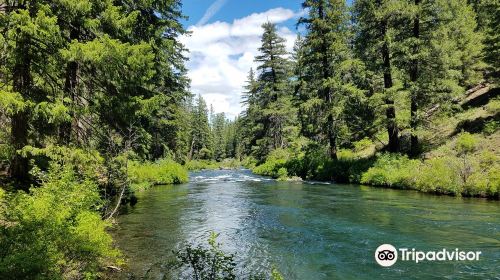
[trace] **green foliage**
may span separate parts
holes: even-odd
[[[496,114],[500,112],[500,98],[496,98],[492,100],[485,106],[488,113],[489,112],[491,114]]]
[[[287,57],[286,40],[279,36],[276,24],[268,22],[262,25],[263,31],[259,53],[255,58],[255,62],[258,63],[257,74],[251,68],[245,89],[244,102],[247,106],[240,122],[243,127],[243,145],[247,155],[250,155],[261,161],[271,152],[276,149],[283,149],[289,147],[294,139],[298,137],[297,116],[297,111],[294,105],[290,80],[291,61]]]
[[[265,176],[269,176],[278,179],[282,179],[282,180],[287,178],[288,174],[286,167],[287,161],[289,160],[290,156],[289,152],[284,149],[276,149],[271,152],[264,163],[253,168],[252,171],[257,174]]]
[[[499,165],[498,157],[491,153],[482,153],[484,154],[470,156],[465,160],[451,155],[443,157],[433,158],[422,162],[417,160],[411,160],[404,156],[385,154],[378,157],[373,167],[362,175],[361,182],[366,184],[391,187],[415,189],[420,191],[455,195],[499,197],[499,175],[498,171]],[[465,145],[467,148],[471,145]]]
[[[174,262],[174,267],[181,270],[181,279],[212,280],[216,279],[221,280],[247,279],[252,280],[263,280],[267,279],[274,280],[284,280],[284,278],[274,265],[268,278],[263,274],[253,275],[250,271],[250,275],[246,277],[239,276],[236,272],[235,254],[228,254],[221,250],[221,244],[217,242],[218,234],[211,232],[208,241],[208,248],[201,245],[194,246],[189,244],[182,249],[174,252],[176,256],[176,260]]]
[[[248,156],[244,158],[241,163],[242,166],[249,169],[253,169],[257,166],[258,162],[258,160],[251,156]]]
[[[389,154],[383,154],[378,157],[373,167],[361,176],[361,183],[379,186],[385,186],[402,188],[406,188],[415,184],[416,179],[418,172],[415,172],[420,169],[420,162],[416,160],[412,160],[405,156]]]
[[[223,160],[219,162],[212,160],[193,160],[186,162],[185,167],[190,171],[208,170],[223,169],[236,169],[241,167],[243,163],[236,159],[230,158]]]
[[[215,240],[219,236],[212,231],[209,240],[209,248],[205,248],[199,245],[196,248],[188,244],[185,249],[175,252],[178,260],[178,268],[187,267],[189,270],[188,275],[185,275],[186,279],[208,280],[211,279],[221,279],[228,280],[236,278],[235,271],[236,265],[234,261],[234,255],[230,254],[225,254],[220,248],[220,244]]]
[[[477,140],[475,136],[467,132],[463,133],[462,133],[456,138],[455,148],[459,155],[464,155],[469,154],[475,151],[477,147]]]
[[[373,143],[370,139],[366,137],[361,140],[354,143],[354,148],[355,152],[361,152],[371,147],[372,147]]]
[[[0,46],[2,50],[0,72],[0,108],[13,122],[9,138],[12,149],[19,150],[28,145],[39,147],[55,143],[97,149],[103,154],[111,153],[110,138],[119,135],[127,142],[135,142],[128,146],[143,159],[158,159],[173,151],[172,156],[181,161],[187,156],[189,145],[187,138],[189,131],[186,124],[184,102],[188,98],[184,50],[179,38],[185,31],[179,21],[182,16],[180,9],[180,1],[143,1],[130,6],[122,1],[75,0],[61,1],[33,1],[22,4],[13,1],[3,3],[0,18],[0,27],[5,31],[0,37]],[[22,181],[28,180],[29,162],[14,153],[11,157],[11,176]]]
[[[484,124],[483,133],[485,133],[487,135],[491,135],[495,133],[500,127],[500,121],[499,121],[492,120]]]
[[[92,179],[82,178],[75,172],[75,166],[69,165],[62,166],[54,163],[50,165],[49,171],[41,180],[41,186],[37,188],[32,188],[30,194],[22,193],[15,194],[12,198],[7,201],[8,206],[2,216],[6,221],[0,223],[0,278],[27,279],[76,279],[85,277],[89,279],[97,278],[102,267],[107,262],[118,262],[119,253],[112,247],[112,238],[106,231],[110,224],[102,220],[98,211],[102,205],[96,183]]]
[[[276,267],[273,267],[271,273],[271,280],[284,280],[284,277],[283,276]]]
[[[209,160],[192,160],[187,162],[186,161],[185,167],[190,171],[209,170],[219,169],[219,165],[217,162]]]
[[[185,167],[171,160],[160,160],[154,163],[150,162],[141,163],[139,162],[132,162],[129,164],[128,173],[132,185],[132,189],[137,191],[145,189],[155,185],[180,184],[188,182],[188,173]]]
[[[419,175],[415,184],[416,188],[422,191],[429,192],[434,192],[460,195],[461,191],[460,187],[459,166],[458,159],[451,157],[445,157],[443,158],[437,158],[431,159],[425,162],[419,171]]]

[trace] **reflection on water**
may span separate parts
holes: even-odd
[[[393,279],[472,279],[500,279],[500,202],[475,199],[466,199],[428,195],[415,192],[347,185],[279,182],[253,175],[247,170],[231,171],[218,170],[191,173],[191,183],[179,186],[161,186],[138,194],[139,202],[135,207],[128,208],[125,214],[119,217],[119,225],[113,232],[118,244],[129,260],[129,268],[119,276],[126,280],[132,275],[137,279],[177,279],[165,266],[172,258],[172,252],[187,242],[198,244],[205,243],[211,231],[220,233],[219,241],[226,252],[236,253],[240,272],[267,272],[274,265],[282,272],[286,279],[372,279],[376,278]],[[480,262],[425,262],[417,264],[409,262],[398,262],[390,268],[382,268],[374,261],[374,250],[383,243],[426,251],[444,249],[478,250],[483,251]]]

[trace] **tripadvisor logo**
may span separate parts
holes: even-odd
[[[398,255],[401,261],[412,261],[416,263],[423,261],[478,261],[482,251],[462,251],[457,248],[453,250],[444,249],[436,251],[428,251],[426,252],[417,250],[414,248],[410,249],[406,248],[401,248],[397,249],[393,246],[389,244],[382,244],[375,251],[375,259],[378,264],[384,267],[389,267],[395,264],[398,259]]]

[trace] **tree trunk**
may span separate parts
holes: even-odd
[[[25,110],[14,114],[11,119],[11,143],[13,147],[16,151],[21,149],[25,147],[28,143],[28,114]],[[16,180],[22,182],[28,181],[29,177],[29,163],[28,159],[22,156],[16,152],[13,157],[11,161],[9,170],[9,174],[11,178]]]
[[[324,90],[323,94],[325,101],[327,116],[327,135],[329,146],[329,152],[331,160],[338,160],[337,154],[336,139],[334,128],[334,118],[331,111],[333,100],[332,94],[330,86],[327,86]],[[328,59],[328,48],[326,40],[326,35],[322,34],[322,61],[323,81],[327,80],[330,76],[329,66]],[[323,20],[325,19],[324,8],[324,2],[321,2],[318,10],[319,18]]]
[[[78,85],[78,79],[79,65],[76,61],[72,61],[67,63],[66,70],[66,77],[64,91],[67,97],[69,97],[71,101],[70,108],[70,114],[71,120],[60,125],[59,132],[60,143],[66,145],[70,143],[72,136],[72,132],[76,132],[74,139],[77,141],[81,140],[78,133],[79,129],[79,121],[76,115],[75,111],[79,103],[79,98],[77,93]],[[70,36],[70,40],[78,40],[80,36],[78,29],[72,28]]]
[[[76,92],[77,86],[77,78],[78,70],[79,66],[77,62],[68,62],[66,70],[65,93],[71,99],[70,110],[70,114],[71,120],[63,123],[60,126],[59,137],[60,135],[60,144],[69,144],[71,140],[72,132],[77,130],[72,130],[77,128],[78,120],[76,120],[76,116],[75,111],[77,100],[77,96]]]
[[[418,145],[418,138],[416,134],[416,130],[418,125],[418,103],[417,101],[418,97],[417,80],[418,82],[419,70],[418,59],[414,59],[411,63],[410,74],[410,79],[412,83],[411,100],[411,104],[410,108],[411,114],[410,124],[411,132],[411,141],[410,156],[414,157],[418,155],[419,151]],[[418,12],[415,16],[413,30],[413,36],[417,41],[414,47],[414,55],[416,55],[418,51],[418,41],[420,34],[420,22]],[[420,3],[420,0],[415,0],[415,4],[417,8]]]
[[[386,100],[385,101],[386,107],[387,129],[389,141],[388,147],[389,151],[394,153],[399,151],[399,133],[396,121],[396,114],[393,97],[386,96]],[[382,52],[384,75],[384,87],[386,91],[393,87],[393,82],[392,78],[390,56],[390,52],[387,40],[385,39],[387,30],[387,20],[383,19],[381,23],[382,33],[382,37],[384,38],[384,42],[382,48]]]
[[[31,61],[29,55],[29,40],[20,40],[18,43],[19,49],[17,61],[13,73],[13,91],[19,93],[24,97],[28,96],[31,85],[30,67]],[[23,110],[15,113],[11,118],[11,145],[16,151],[25,147],[28,143],[28,127],[29,111]],[[29,178],[29,160],[16,152],[11,160],[9,171],[10,178],[20,181],[27,181]]]

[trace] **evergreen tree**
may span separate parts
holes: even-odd
[[[500,8],[500,2],[496,0],[470,0],[469,2],[472,6],[476,14],[476,19],[478,26],[477,30],[484,34],[484,51],[483,53],[485,60],[489,65],[489,70],[491,75],[494,79],[498,79],[500,76]]]
[[[308,10],[308,16],[300,19],[298,24],[304,24],[307,30],[303,45],[304,50],[301,55],[303,61],[299,63],[305,67],[303,77],[304,83],[300,91],[301,98],[304,102],[301,109],[309,119],[303,130],[307,131],[306,135],[322,142],[326,140],[329,146],[329,154],[332,159],[337,159],[337,150],[338,132],[340,128],[340,117],[342,110],[343,80],[344,71],[350,59],[348,17],[346,3],[340,0],[308,0],[303,3],[303,7]]]
[[[396,38],[398,32],[397,28],[401,23],[402,12],[404,5],[404,1],[366,0],[358,0],[354,2],[354,17],[357,34],[355,41],[356,51],[359,57],[364,61],[367,66],[374,74],[374,80],[369,87],[375,92],[382,92],[385,103],[385,107],[386,127],[388,135],[388,150],[391,152],[399,152],[399,131],[396,119],[396,113],[394,96],[397,92],[397,88],[394,88],[395,81],[394,81],[392,57],[394,56],[391,46]]]
[[[227,137],[226,132],[226,118],[224,113],[215,114],[213,121],[212,129],[213,141],[214,141],[213,145],[213,149],[214,159],[218,161],[225,159],[227,155],[226,150],[226,141]]]
[[[242,129],[242,143],[245,154],[250,156],[252,153],[252,148],[257,145],[257,140],[264,137],[264,131],[262,123],[263,118],[258,101],[258,93],[259,87],[253,69],[250,69],[245,90],[242,97],[242,104],[246,107],[240,120]]]
[[[417,131],[422,120],[419,112],[426,110],[428,106],[448,102],[454,97],[464,92],[464,88],[469,87],[478,82],[480,78],[479,71],[481,67],[480,58],[482,48],[480,35],[474,31],[476,26],[473,10],[465,0],[441,1],[417,0],[409,3],[407,7],[408,14],[407,27],[399,45],[401,53],[399,65],[407,74],[405,82],[410,93],[410,115],[411,145],[410,154],[416,156],[419,152],[419,147]]]
[[[283,148],[288,145],[288,141],[287,136],[290,136],[295,124],[295,118],[296,114],[291,102],[292,98],[291,90],[289,85],[290,69],[290,61],[287,59],[288,53],[285,46],[285,40],[277,34],[276,25],[268,22],[262,25],[264,32],[261,41],[262,45],[259,49],[260,54],[255,59],[258,64],[258,77],[257,106],[262,114],[261,118],[257,120],[258,124],[262,125],[263,133],[263,137],[256,140],[257,149],[255,154],[258,158],[262,158],[274,149]]]
[[[179,1],[122,1],[70,0],[66,1],[7,1],[0,6],[0,26],[4,31],[0,37],[3,51],[1,57],[0,78],[2,101],[1,106],[9,115],[11,122],[11,145],[14,150],[19,150],[28,145],[42,146],[55,140],[60,144],[85,146],[107,152],[112,137],[114,144],[136,142],[133,147],[137,154],[145,158],[155,159],[165,155],[167,151],[188,151],[184,104],[188,94],[184,63],[184,48],[177,38],[185,32],[179,21],[181,17]],[[19,179],[28,179],[29,161],[16,152],[10,163],[10,176]]]
[[[54,121],[66,118],[63,110],[58,110],[63,105],[56,99],[58,86],[58,81],[52,77],[57,74],[57,60],[58,48],[63,44],[57,20],[49,5],[44,1],[15,1],[2,4],[3,12],[0,12],[0,23],[3,30],[0,41],[2,45],[2,65],[0,76],[0,93],[4,109],[10,113],[11,127],[10,144],[14,150],[20,150],[30,143],[30,126],[33,120],[41,116],[35,112],[45,111],[47,117]],[[27,180],[29,170],[28,159],[16,152],[11,160],[9,171],[11,177],[20,180]]]
[[[205,100],[199,94],[192,113],[191,134],[191,139],[190,150],[189,154],[188,159],[211,159],[212,157],[213,151],[209,149],[210,147],[209,145],[211,136],[210,133],[210,126],[209,122],[208,109]]]

